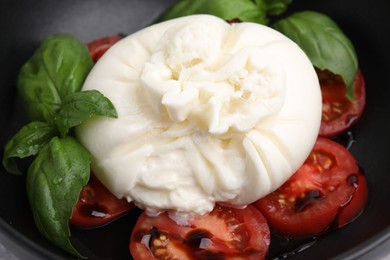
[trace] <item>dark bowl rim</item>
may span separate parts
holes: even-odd
[[[51,252],[35,242],[28,238],[10,224],[5,221],[4,219],[0,218],[0,235],[4,235],[0,237],[7,239],[4,241],[0,240],[3,244],[6,250],[8,251],[19,259],[21,256],[28,257],[34,257],[30,260],[41,259],[58,259],[58,255]]]
[[[378,233],[377,233],[367,240],[361,243],[356,245],[350,249],[346,251],[335,257],[335,259],[351,260],[356,258],[361,257],[370,252],[374,250],[379,246],[387,241],[390,241],[390,225],[383,230]]]

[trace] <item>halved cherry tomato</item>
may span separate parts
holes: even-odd
[[[277,234],[288,237],[298,238],[318,235],[328,230],[331,226],[340,227],[345,225],[350,222],[361,213],[367,201],[368,196],[366,179],[360,170],[353,156],[341,145],[335,142],[325,138],[318,138],[318,139],[311,153],[305,162],[291,178],[277,190],[256,202],[255,205],[265,216],[271,229]]]
[[[354,100],[352,103],[346,96],[346,86],[341,77],[326,70],[322,71],[317,69],[317,73],[320,82],[322,95],[322,101],[323,105],[322,110],[322,120],[319,135],[325,137],[329,137],[337,135],[348,129],[354,124],[355,124],[360,117],[362,115],[366,100],[365,89],[365,82],[362,74],[360,70],[358,70],[354,79]]]
[[[88,48],[93,61],[96,63],[101,57],[111,46],[124,37],[123,35],[111,35],[113,36],[109,36],[87,43]]]
[[[183,260],[190,259],[263,259],[267,252],[270,242],[270,234],[268,226],[265,219],[259,211],[254,207],[250,205],[244,209],[238,209],[220,206],[217,205],[213,211],[209,214],[204,216],[197,216],[185,226],[178,225],[165,213],[155,217],[149,217],[145,212],[140,216],[132,232],[130,243],[130,252],[135,260],[156,259],[179,259]]]
[[[124,199],[120,200],[113,195],[92,173],[89,182],[81,191],[78,201],[74,207],[73,210],[72,216],[69,222],[71,225],[84,228],[89,228],[98,227],[109,223],[133,209],[135,204],[129,203]]]

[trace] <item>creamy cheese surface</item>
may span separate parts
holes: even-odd
[[[94,117],[76,129],[79,139],[93,155],[92,170],[111,192],[119,198],[125,198],[153,214],[168,210],[173,217],[188,216],[210,212],[217,202],[241,206],[251,203],[276,189],[294,173],[307,157],[317,137],[321,116],[321,95],[317,76],[309,60],[296,44],[281,34],[260,24],[244,23],[229,24],[218,18],[207,15],[193,15],[153,25],[127,37],[115,44],[98,62],[89,75],[84,85],[83,90],[97,89],[112,101],[118,112],[118,119]]]

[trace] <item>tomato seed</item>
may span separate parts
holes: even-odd
[[[166,252],[166,250],[161,248],[157,249],[153,252],[153,256],[154,255],[158,257],[164,255]]]
[[[335,107],[339,108],[343,105],[339,102],[332,102],[332,106]]]
[[[157,247],[161,246],[162,244],[161,240],[155,239],[153,241],[153,245]]]

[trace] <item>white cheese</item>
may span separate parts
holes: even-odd
[[[174,217],[188,216],[207,213],[219,202],[240,206],[251,203],[276,189],[294,173],[307,157],[317,137],[321,116],[321,95],[317,76],[309,60],[297,45],[281,34],[265,26],[252,23],[237,23],[231,25],[220,19],[209,15],[195,15],[172,20],[151,26],[125,38],[113,46],[98,62],[89,75],[84,85],[83,90],[97,89],[112,101],[119,114],[118,119],[94,117],[77,128],[77,136],[93,155],[92,170],[114,195],[134,202],[150,214],[158,214],[166,209]]]

